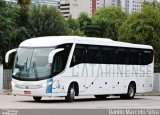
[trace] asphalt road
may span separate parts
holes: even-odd
[[[21,96],[5,95],[0,95],[0,109],[8,109],[6,108],[14,109],[160,109],[160,96],[135,96],[135,99],[131,100],[123,100],[118,97],[112,97],[114,96],[109,97],[105,100],[97,100],[93,97],[77,97],[73,103],[66,103],[64,99],[65,98],[42,98],[42,100],[41,102],[37,102],[33,101],[32,97]]]

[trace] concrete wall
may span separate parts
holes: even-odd
[[[154,82],[153,89],[153,93],[160,93],[160,73],[155,73],[154,76]]]
[[[3,65],[0,65],[0,94],[3,93]]]

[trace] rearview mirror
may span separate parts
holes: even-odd
[[[17,51],[17,48],[15,49],[10,50],[6,53],[5,58],[5,63],[8,64],[9,60],[9,58],[10,54],[11,54]]]
[[[64,48],[58,48],[60,49],[55,49],[52,51],[50,53],[48,57],[48,62],[50,65],[53,61],[53,58],[56,53],[64,50]]]

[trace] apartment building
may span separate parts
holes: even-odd
[[[103,0],[104,6],[104,7],[115,6],[120,6],[121,1],[119,0]]]
[[[60,0],[32,0],[31,3],[31,5],[37,4],[41,4],[41,5],[45,4],[51,6],[57,7],[59,10],[60,4]]]
[[[81,12],[85,12],[90,16],[92,16],[95,11],[97,8],[96,0],[61,0],[60,3],[60,11],[63,15],[66,19],[67,18],[71,16],[73,18],[78,18]]]
[[[153,2],[153,0],[121,0],[121,4],[122,10],[128,13],[137,12],[141,11],[142,7],[143,7],[143,3],[146,1],[147,2]]]

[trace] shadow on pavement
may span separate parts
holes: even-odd
[[[108,98],[101,100],[94,98],[83,98],[81,99],[75,99],[73,103],[84,102],[90,102],[105,101],[119,101],[117,100],[121,101],[119,100],[124,101],[129,101],[140,100],[144,98],[135,98],[131,100],[116,98]],[[39,102],[35,102],[34,100],[22,101],[18,101],[20,102],[35,103],[70,103],[68,102],[67,102],[63,99],[65,98],[57,99],[53,100],[52,98],[42,100],[44,99],[42,98],[43,99]]]

